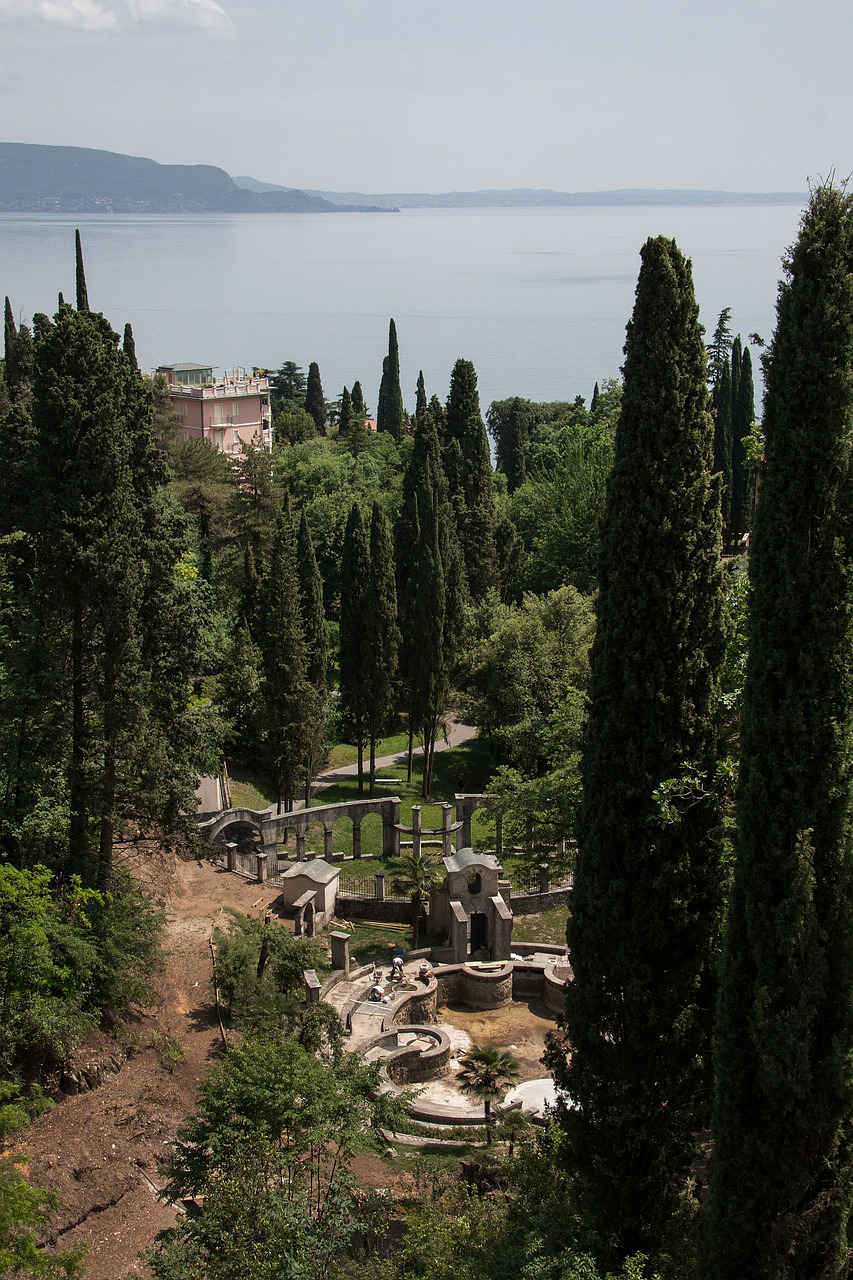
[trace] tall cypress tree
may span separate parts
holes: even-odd
[[[78,228],[75,232],[76,285],[76,305],[78,311],[87,311],[89,307],[80,233]]]
[[[124,327],[122,346],[122,350],[130,362],[133,369],[138,370],[138,361],[136,355],[135,344],[131,325],[128,321]]]
[[[748,458],[744,442],[751,430],[754,418],[754,386],[750,351],[747,347],[742,351],[739,376],[737,380],[737,393],[732,405],[731,421],[732,443],[732,482],[730,528],[730,541],[732,545],[737,545],[750,527],[752,514],[754,477],[753,467]]]
[[[494,500],[491,460],[487,435],[480,411],[476,372],[471,362],[459,358],[454,366],[444,420],[445,430],[445,466],[459,530],[459,537],[469,590],[473,600],[481,599],[497,581],[497,557],[495,543],[496,514]]]
[[[397,624],[397,603],[393,549],[385,518],[378,502],[373,502],[370,533],[370,558],[366,616],[364,622],[369,702],[367,722],[370,754],[369,767],[369,792],[373,796],[375,787],[375,748],[391,708],[396,679],[400,635]]]
[[[338,424],[339,436],[343,437],[347,436],[351,428],[353,417],[352,399],[348,388],[344,386],[341,398],[341,406]]]
[[[262,756],[276,795],[279,813],[283,802],[289,811],[305,766],[317,698],[308,678],[308,665],[295,541],[289,508],[286,504],[278,514],[266,572],[261,585],[257,639],[262,661],[262,676],[260,696],[260,736]]]
[[[309,737],[306,773],[306,807],[310,798],[310,784],[322,743],[327,691],[328,642],[323,603],[323,586],[304,507],[301,513],[297,541],[297,569],[306,653],[306,676],[315,693],[315,711]]]
[[[731,521],[733,473],[732,466],[732,410],[731,367],[727,359],[722,365],[719,382],[715,394],[714,416],[715,422],[714,451],[714,470],[721,475],[722,489],[722,519],[727,543],[728,545]]]
[[[360,381],[357,380],[353,385],[351,393],[351,405],[353,416],[360,416],[362,420],[366,417],[366,409],[363,392]]]
[[[710,1050],[712,972],[720,886],[715,807],[707,798],[686,806],[677,823],[661,821],[654,791],[686,767],[712,770],[715,745],[712,720],[717,668],[722,649],[718,483],[711,476],[712,446],[704,348],[689,264],[673,241],[659,236],[646,242],[625,346],[624,395],[603,522],[596,637],[592,653],[589,718],[582,764],[583,798],[578,830],[579,851],[568,936],[574,977],[567,994],[568,1065],[555,1044],[550,1055],[557,1079],[576,1105],[562,1110],[579,1204],[607,1262],[661,1247],[685,1184],[698,1130],[707,1118],[706,1075]]]
[[[315,362],[310,362],[304,408],[314,421],[318,433],[324,436],[326,429],[326,405],[320,376],[319,365]]]
[[[383,421],[382,429],[387,431],[397,443],[402,439],[405,417],[401,388],[398,343],[395,322],[392,318],[389,325],[389,345],[387,363],[383,368],[384,394]]]
[[[426,392],[423,372],[421,369],[418,376],[416,392],[416,419],[426,411],[428,402]]]
[[[853,788],[853,642],[850,611],[853,551],[853,202],[841,192],[825,186],[814,192],[786,266],[777,306],[777,325],[766,368],[765,459],[750,551],[752,598],[748,663],[743,706],[736,863],[723,958],[717,1036],[712,1192],[707,1274],[719,1280],[747,1277],[837,1277],[849,1275],[853,1205],[853,838],[850,825]]]
[[[346,525],[342,556],[340,616],[340,694],[342,707],[352,729],[358,753],[358,790],[361,795],[364,789],[363,768],[364,744],[369,724],[370,692],[367,672],[369,663],[365,622],[370,584],[370,553],[369,540],[358,503],[353,503]]]
[[[376,428],[378,434],[386,430],[387,412],[388,363],[388,357],[383,357],[383,364],[382,375],[377,399]]]

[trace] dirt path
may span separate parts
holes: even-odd
[[[174,1211],[159,1201],[154,1190],[162,1184],[157,1164],[195,1098],[199,1079],[221,1052],[220,1035],[211,999],[209,938],[214,924],[229,906],[253,915],[263,911],[281,890],[248,882],[206,864],[155,862],[139,867],[165,902],[168,914],[168,958],[165,972],[158,979],[158,1005],[138,1011],[120,1043],[99,1033],[73,1059],[81,1067],[128,1054],[122,1069],[106,1085],[62,1100],[27,1130],[20,1148],[30,1156],[28,1175],[32,1181],[56,1189],[63,1203],[53,1227],[63,1247],[89,1243],[88,1267],[91,1280],[119,1280],[151,1274],[136,1255],[174,1221]]]

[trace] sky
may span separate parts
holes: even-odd
[[[216,164],[230,173],[294,187],[372,192],[537,187],[576,191],[637,187],[799,192],[834,171],[843,178],[853,169],[853,77],[849,74],[853,8],[847,0],[523,0],[189,0],[0,0],[0,141],[91,147],[149,157],[160,162]]]

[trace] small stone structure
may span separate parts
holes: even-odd
[[[293,865],[281,877],[283,887],[281,896],[284,904],[295,911],[295,934],[313,936],[315,931],[324,928],[334,913],[340,873],[338,867],[321,860],[314,860]]]
[[[512,912],[503,894],[510,888],[502,878],[502,869],[495,855],[477,853],[471,848],[464,848],[443,859],[446,871],[445,879],[441,887],[433,892],[430,899],[430,928],[433,933],[443,932],[448,937],[452,963],[461,963],[471,956],[480,955],[491,960],[509,960],[511,946]]]

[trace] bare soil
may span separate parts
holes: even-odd
[[[223,1050],[212,996],[209,940],[214,926],[229,906],[250,915],[264,913],[281,890],[248,882],[206,863],[176,861],[151,848],[136,853],[135,868],[164,902],[168,919],[166,968],[156,981],[156,1004],[138,1010],[114,1038],[98,1032],[74,1055],[73,1066],[84,1067],[106,1061],[109,1055],[126,1059],[120,1073],[99,1088],[71,1097],[59,1096],[54,1108],[37,1119],[26,1132],[19,1149],[30,1158],[26,1173],[31,1181],[57,1190],[63,1204],[53,1221],[53,1238],[64,1248],[88,1243],[87,1264],[91,1280],[117,1280],[152,1275],[136,1255],[175,1221],[175,1210],[158,1200],[160,1160],[195,1098],[199,1080]]]
[[[541,1078],[547,1074],[541,1062],[547,1033],[556,1027],[557,1019],[547,1008],[542,1000],[534,999],[525,1003],[516,1002],[495,1010],[473,1011],[455,1003],[443,1006],[438,1010],[439,1024],[445,1028],[452,1027],[468,1036],[472,1044],[509,1051],[519,1063],[521,1081]]]

